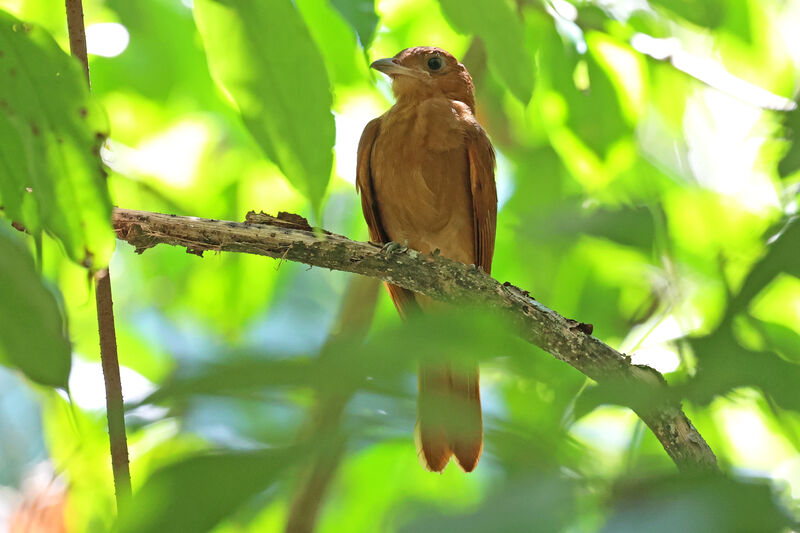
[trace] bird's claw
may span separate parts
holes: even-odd
[[[387,242],[382,248],[382,252],[389,254],[398,253],[405,253],[408,249],[408,242],[406,239],[403,244],[392,241]]]

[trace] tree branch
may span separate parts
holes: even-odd
[[[651,429],[671,458],[681,470],[717,470],[717,463],[713,452],[682,411],[680,403],[670,397],[666,383],[661,374],[651,368],[631,364],[630,359],[591,335],[591,326],[567,319],[536,301],[526,292],[508,283],[501,284],[480,270],[439,256],[427,255],[411,250],[401,253],[385,253],[378,245],[352,241],[342,236],[310,227],[303,217],[282,213],[277,217],[249,212],[245,223],[204,219],[121,209],[114,209],[113,222],[118,237],[134,245],[138,254],[160,243],[186,247],[188,252],[200,255],[205,251],[227,251],[256,254],[377,278],[446,302],[472,302],[499,312],[519,330],[522,337],[600,383],[622,384],[629,395],[627,403]]]

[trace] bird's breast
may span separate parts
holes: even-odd
[[[375,142],[371,156],[372,177],[382,224],[389,237],[396,242],[407,240],[412,248],[425,252],[439,248],[444,256],[467,263],[474,262],[472,203],[469,180],[469,165],[462,110],[447,99],[431,100],[412,106],[394,106],[382,119],[380,132]]]

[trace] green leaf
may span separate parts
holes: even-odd
[[[336,8],[357,33],[362,46],[364,49],[368,48],[374,37],[378,22],[378,18],[375,12],[374,0],[330,0],[331,4]]]
[[[778,323],[759,320],[755,318],[751,317],[749,319],[755,326],[759,333],[763,336],[764,340],[769,347],[777,351],[784,356],[787,360],[796,364],[800,364],[800,335],[794,330],[784,325]]]
[[[616,488],[613,504],[615,511],[601,532],[628,533],[646,531],[656,533],[679,531],[683,533],[724,533],[754,531],[766,533],[784,531],[790,524],[787,514],[773,500],[768,482],[744,482],[717,475],[684,474],[660,478],[629,482]]]
[[[765,255],[752,269],[746,278],[739,293],[734,297],[728,309],[728,316],[731,316],[745,309],[752,299],[780,273],[786,273],[800,278],[800,228],[800,217],[795,217],[788,220],[775,236],[769,239],[769,245]]]
[[[749,386],[756,387],[774,399],[778,406],[800,412],[800,397],[797,393],[797,384],[800,380],[800,365],[791,363],[772,351],[754,351],[741,346],[734,337],[731,322],[725,322],[716,331],[707,336],[688,339],[691,347],[698,359],[698,371],[687,386],[688,397],[700,404],[706,404],[717,395],[725,393],[736,388]]]
[[[22,242],[6,226],[0,226],[0,302],[0,361],[8,366],[21,370],[32,380],[42,384],[66,389],[71,365],[71,351],[60,311],[54,296],[43,284],[36,271],[33,260]]]
[[[574,518],[575,508],[575,486],[569,479],[538,472],[526,479],[513,481],[487,498],[486,502],[473,513],[450,516],[440,513],[429,513],[400,529],[404,532],[427,533],[435,533],[449,531],[457,531],[461,533],[481,533],[490,531],[497,533],[513,533],[525,531],[548,532],[563,531]]]
[[[622,139],[629,138],[633,129],[631,125],[626,119],[617,89],[608,72],[597,59],[598,50],[591,48],[592,53],[580,55],[572,45],[565,45],[561,36],[553,28],[548,28],[543,36],[539,59],[540,70],[543,83],[548,85],[564,100],[564,118],[552,118],[553,122],[560,121],[598,157],[605,159],[614,146]],[[572,152],[573,145],[566,149],[561,147],[561,157],[567,160],[574,159],[579,156]],[[581,73],[587,86],[579,89],[576,85],[576,73]],[[590,47],[598,40],[592,39],[589,43]]]
[[[660,7],[677,15],[694,24],[710,28],[715,28],[721,25],[725,18],[726,12],[728,8],[728,2],[725,0],[652,0],[652,4]]]
[[[335,127],[331,111],[332,99],[328,77],[323,60],[301,17],[289,0],[262,2],[254,0],[228,1],[198,0],[194,10],[197,24],[204,41],[210,67],[215,77],[234,100],[248,129],[271,160],[275,162],[290,182],[310,200],[315,212],[319,213],[332,168]]]
[[[273,483],[282,471],[298,458],[299,452],[294,449],[269,449],[257,451],[209,453],[185,459],[162,468],[151,475],[133,497],[128,513],[123,513],[120,519],[120,532],[157,533],[170,531],[188,533],[208,531]]]
[[[495,72],[508,87],[517,99],[526,104],[531,99],[534,83],[534,65],[531,53],[527,49],[523,23],[506,0],[474,0],[467,2],[456,0],[440,0],[443,13],[455,29],[464,34],[473,34],[479,36],[485,42],[489,68]]]
[[[567,239],[575,240],[586,234],[602,237],[623,245],[635,247],[650,252],[653,248],[655,240],[655,226],[651,209],[645,206],[598,207],[594,209],[588,209],[582,206],[580,198],[566,200],[540,212],[532,213],[526,218],[523,231],[541,242],[551,241],[555,242]]]
[[[107,121],[103,110],[91,99],[82,70],[76,61],[63,52],[49,34],[0,10],[0,71],[3,80],[0,84],[0,195],[8,217],[24,224],[32,233],[38,234],[44,229],[61,241],[69,257],[76,262],[100,267],[106,264],[114,244],[110,223],[111,204],[98,149],[107,135]]]
[[[800,170],[800,100],[797,101],[798,108],[788,113],[785,119],[785,126],[789,132],[791,144],[787,152],[778,163],[778,170],[781,177],[785,178]]]

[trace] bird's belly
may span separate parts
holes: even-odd
[[[447,151],[433,152],[411,142],[381,143],[379,138],[373,150],[373,176],[375,193],[382,226],[391,240],[400,243],[408,240],[408,246],[424,253],[430,253],[438,248],[443,256],[468,264],[475,263],[473,216],[471,192],[469,186],[469,167],[466,149],[462,147]]]

